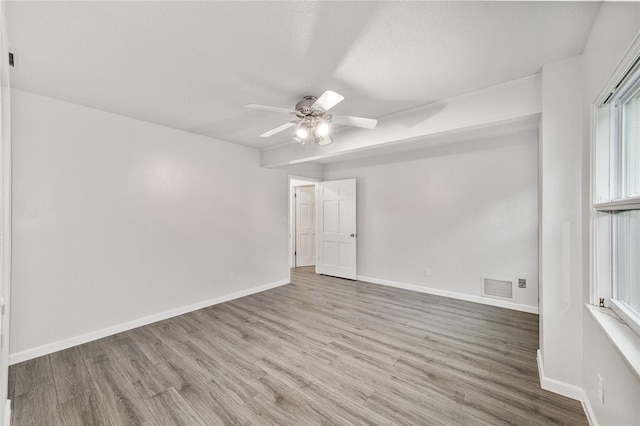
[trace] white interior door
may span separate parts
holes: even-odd
[[[356,266],[357,241],[356,226],[356,179],[351,179],[322,182],[317,184],[318,212],[318,240],[316,273],[356,280],[357,271]]]
[[[316,223],[315,186],[300,186],[295,188],[296,228],[295,266],[312,266],[316,264]]]

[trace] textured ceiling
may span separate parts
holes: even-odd
[[[303,95],[319,95],[328,88],[347,97],[333,112],[375,118],[419,105],[538,73],[544,63],[581,53],[600,4],[589,2],[248,2],[8,2],[7,19],[9,45],[18,57],[18,68],[12,71],[12,86],[27,91],[261,149],[290,141],[290,131],[264,140],[257,135],[289,120],[289,116],[245,109],[244,104],[259,103],[291,108]]]

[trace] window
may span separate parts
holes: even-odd
[[[617,107],[621,108],[622,112],[621,116],[622,126],[620,145],[620,180],[621,198],[640,196],[640,88],[635,88],[628,99],[623,99]]]
[[[604,297],[606,304],[615,310],[627,324],[640,334],[640,66],[635,67],[616,86],[602,105],[597,108],[595,138],[593,149],[593,196],[594,286],[593,303]]]
[[[617,236],[618,244],[617,251],[618,255],[616,268],[618,285],[617,290],[614,294],[614,299],[624,304],[627,309],[640,314],[640,214],[640,210],[622,212],[618,214],[617,223]]]

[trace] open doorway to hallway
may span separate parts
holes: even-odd
[[[294,247],[294,267],[311,266],[316,266],[316,189],[315,185],[308,185],[306,186],[297,186],[294,190],[294,212],[295,218],[293,222],[295,230],[293,239]]]
[[[314,266],[316,262],[316,180],[311,178],[295,177],[290,176],[290,212],[289,216],[290,230],[290,267]]]

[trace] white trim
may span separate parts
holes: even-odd
[[[398,288],[446,297],[488,305],[510,309],[529,313],[538,314],[538,307],[534,306],[525,305],[513,302],[489,298],[444,290],[417,285],[358,275],[356,280]]]
[[[638,32],[634,38],[634,39],[619,62],[615,66],[614,70],[593,102],[594,105],[598,106],[602,105],[613,89],[614,87],[630,69],[638,57],[640,52],[640,32]]]
[[[640,209],[640,197],[630,197],[622,199],[618,199],[607,202],[597,203],[593,204],[593,209],[600,211],[614,211],[635,210]]]
[[[289,284],[291,280],[281,280],[279,281],[254,287],[229,294],[173,309],[109,327],[81,335],[58,341],[16,353],[10,355],[9,363],[11,365],[85,343],[142,326],[194,311],[200,309],[271,289],[284,285]]]
[[[609,308],[601,308],[587,304],[585,305],[595,321],[610,341],[626,362],[628,366],[639,380],[640,378],[640,336],[623,321],[618,318],[613,310]]]
[[[547,377],[545,376],[542,355],[539,349],[537,351],[537,361],[541,388],[582,402],[585,398],[584,390],[578,386]]]
[[[593,209],[588,209],[590,227],[588,232],[589,242],[589,303],[596,304],[599,296],[597,282],[595,278],[598,272],[598,266],[595,260],[595,255],[597,250],[596,227],[595,217]],[[593,206],[595,199],[596,177],[596,159],[595,152],[597,129],[598,108],[594,103],[589,106],[590,126],[589,133],[590,176],[589,197],[589,206]]]
[[[289,179],[289,183],[291,179],[310,182],[309,183],[311,184],[316,183],[321,181],[321,179],[310,177],[303,176],[301,175],[290,174],[288,175]]]
[[[554,379],[545,376],[542,354],[539,348],[537,351],[537,363],[541,388],[570,398],[580,401],[588,421],[591,426],[598,426],[598,423],[590,402],[583,388]]]
[[[6,400],[5,411],[4,426],[10,426],[11,424],[11,400],[9,399]]]
[[[0,225],[0,245],[1,255],[0,264],[2,270],[0,274],[0,296],[3,300],[3,306],[0,310],[1,323],[0,332],[0,376],[3,380],[0,384],[0,400],[8,398],[8,379],[9,355],[11,340],[10,326],[11,308],[12,256],[12,189],[13,185],[12,164],[12,142],[11,107],[11,73],[8,65],[5,61],[1,61],[3,65],[2,73],[5,86],[0,91],[0,140],[1,138],[0,169],[2,174],[0,178],[2,198],[0,205],[2,219]],[[6,59],[9,52],[7,34],[7,9],[3,4],[0,8],[0,37],[1,41],[0,52]],[[4,416],[5,425],[10,423],[10,404],[4,407],[0,406],[0,417]]]
[[[583,390],[583,395],[582,400],[581,400],[584,411],[588,421],[591,426],[598,426],[598,423],[590,402],[586,395],[586,394]]]
[[[629,308],[624,302],[611,298],[609,301],[610,307],[621,320],[630,328],[636,333],[640,336],[640,317],[637,312]]]

